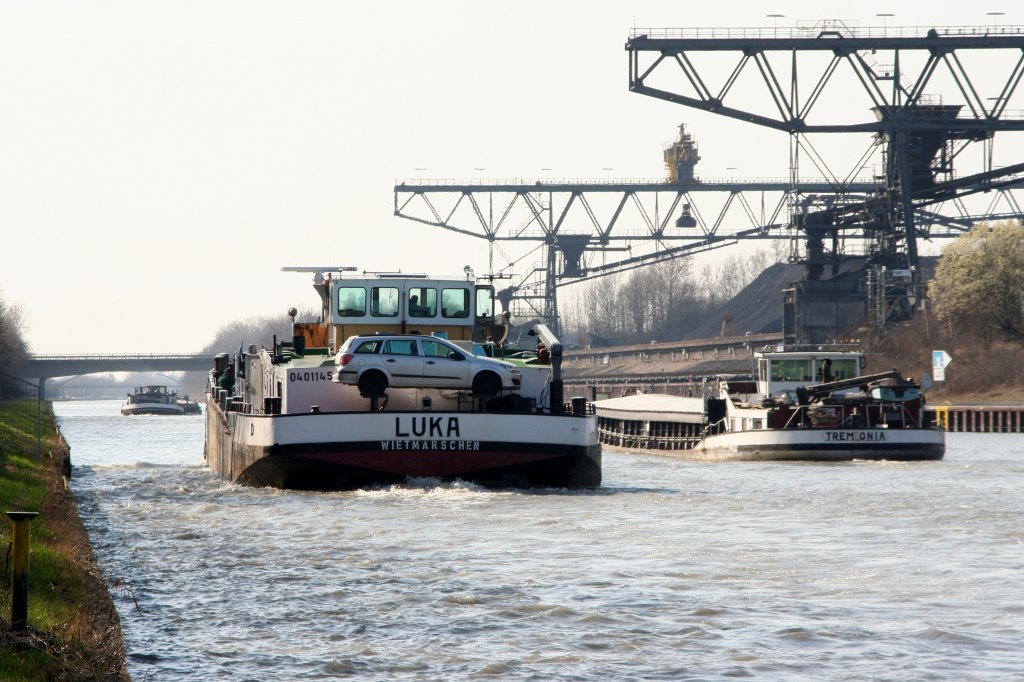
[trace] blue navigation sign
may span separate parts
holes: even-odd
[[[945,381],[945,368],[951,363],[952,359],[944,350],[934,350],[932,353],[933,377],[935,381]]]

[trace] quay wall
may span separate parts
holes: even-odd
[[[1020,433],[1024,432],[1024,405],[1007,406],[987,405],[938,405],[926,408],[926,414],[932,417],[925,421],[932,421],[948,432]]]

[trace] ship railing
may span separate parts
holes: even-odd
[[[574,398],[567,401],[563,401],[562,406],[562,414],[570,414],[574,416],[591,416],[596,415],[596,407],[593,402],[587,401],[583,398]]]
[[[836,425],[828,428],[850,429],[877,428],[882,425],[890,422],[886,415],[895,412],[899,415],[899,421],[911,428],[922,428],[921,410],[909,410],[907,403],[893,402],[879,402],[877,404],[881,412],[881,420],[875,423],[869,422],[869,413],[849,412],[844,406],[839,406],[842,411],[840,420]],[[812,420],[806,413],[810,405],[796,405],[782,429],[794,429],[807,428],[806,424]]]
[[[702,440],[708,436],[719,434],[729,429],[726,428],[729,417],[724,417],[716,422],[705,424],[700,440]]]
[[[923,428],[922,417],[923,411],[919,409],[915,411],[908,410],[906,403],[892,403],[898,406],[902,421],[906,424],[909,424],[911,428]],[[915,404],[920,405],[915,400]]]
[[[786,422],[783,426],[783,429],[797,428],[805,423],[805,421],[803,413],[807,406],[797,406]],[[797,421],[797,426],[792,425],[795,418]]]
[[[629,39],[646,38],[661,40],[676,39],[701,40],[724,39],[804,39],[813,40],[845,38],[863,39],[868,38],[926,38],[931,33],[937,37],[964,37],[1015,36],[1024,34],[1024,27],[1011,24],[988,24],[965,26],[926,25],[922,26],[862,26],[857,23],[840,20],[799,20],[794,26],[706,27],[633,27],[629,34]]]
[[[618,429],[603,427],[599,427],[598,432],[600,442],[611,445],[636,449],[659,450],[681,450],[692,449],[702,440],[702,436],[672,436],[660,434],[630,433]]]

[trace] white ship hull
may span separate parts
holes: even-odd
[[[207,458],[209,466],[225,480],[250,485],[298,489],[340,490],[398,482],[411,478],[459,479],[493,486],[582,488],[601,485],[601,450],[594,416],[449,412],[360,412],[285,414],[251,414],[223,410],[211,400],[207,410]]]
[[[937,429],[897,429],[873,428],[869,429],[812,429],[756,430],[724,433],[707,436],[692,449],[678,452],[684,456],[696,459],[718,461],[784,461],[789,460],[824,461],[877,460],[938,460],[944,458],[944,433]]]
[[[721,419],[717,433],[709,426],[703,400],[662,395],[638,395],[601,401],[596,404],[603,442],[630,450],[654,450],[689,459],[716,461],[769,461],[938,460],[944,457],[945,441],[943,430],[931,427],[915,428],[904,425],[893,428],[881,424],[857,427],[800,426],[796,418],[792,419],[793,428],[765,428],[771,421],[771,412],[766,409],[736,406],[725,400],[725,418]]]
[[[177,404],[165,403],[127,403],[122,404],[121,415],[181,415],[185,412],[183,407]]]

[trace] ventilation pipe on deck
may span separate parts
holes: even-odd
[[[561,366],[563,354],[563,347],[559,340],[545,324],[537,324],[533,333],[541,340],[550,352],[551,360],[550,405],[550,413],[555,414],[562,414],[564,410],[563,405],[563,384],[561,372]]]

